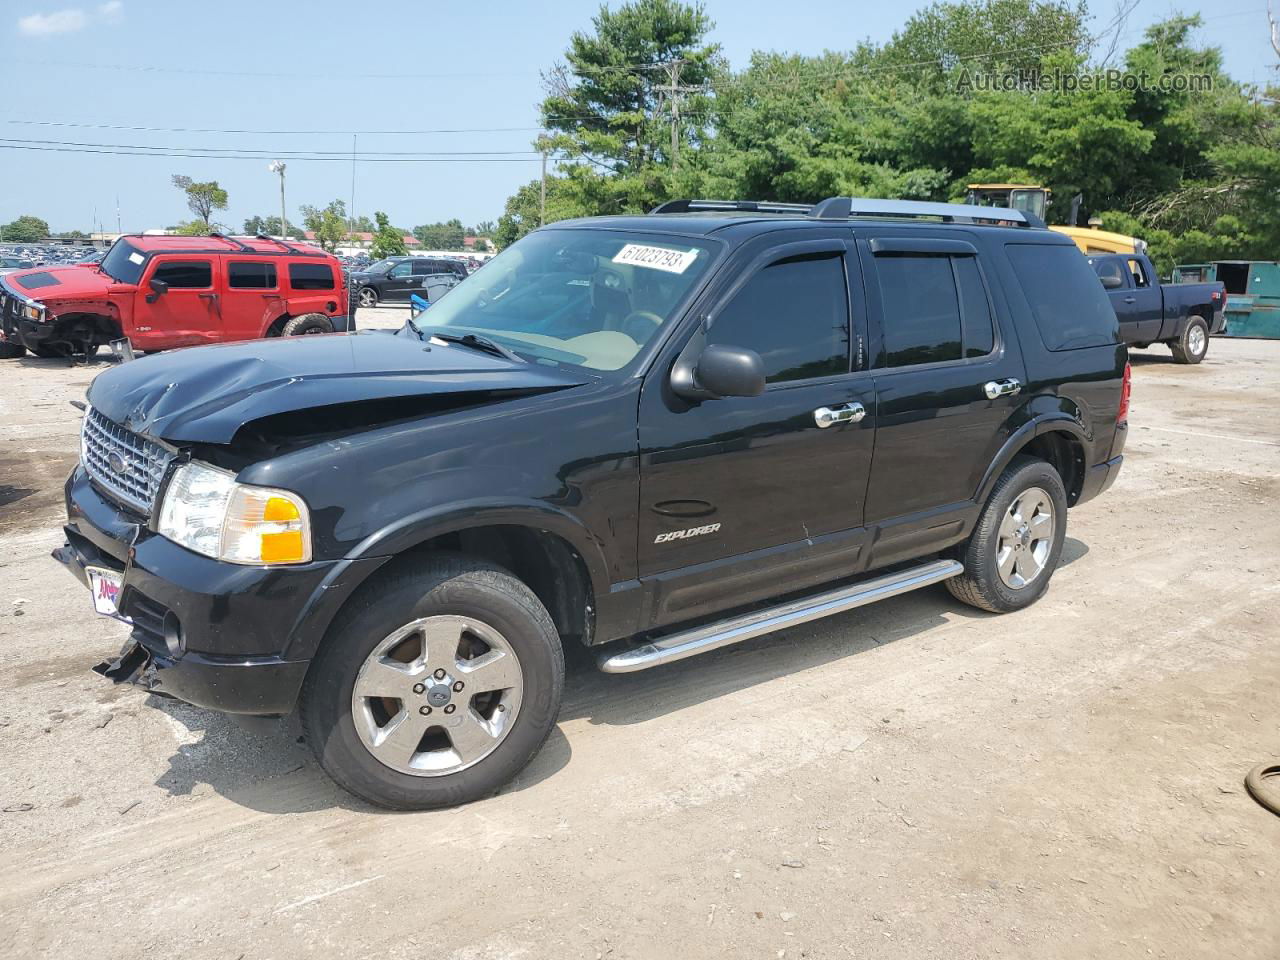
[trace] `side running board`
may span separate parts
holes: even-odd
[[[726,620],[663,637],[633,648],[601,657],[597,666],[606,673],[629,673],[672,662],[845,611],[943,581],[963,572],[963,566],[955,560],[937,560],[926,564]]]

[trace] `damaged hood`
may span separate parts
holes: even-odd
[[[587,383],[588,379],[545,366],[511,361],[460,345],[427,345],[414,337],[367,331],[356,334],[284,338],[184,349],[127,362],[98,376],[89,387],[88,400],[102,414],[132,431],[175,442],[229,443],[244,424],[272,415],[365,401],[477,392],[545,392]]]
[[[57,267],[43,267],[12,272],[4,276],[5,284],[12,290],[34,300],[82,299],[105,296],[114,281],[98,269],[86,269],[81,264]]]

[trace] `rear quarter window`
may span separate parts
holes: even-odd
[[[1118,342],[1118,325],[1115,313],[1097,276],[1075,246],[1040,244],[1007,244],[1006,249],[1045,346],[1051,352],[1114,344]]]
[[[290,285],[296,290],[331,290],[335,287],[333,271],[330,265],[326,263],[289,263],[289,270]]]

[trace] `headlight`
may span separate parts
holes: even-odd
[[[161,508],[157,528],[161,535],[193,551],[219,560],[248,565],[268,565],[309,562],[312,557],[308,507],[300,497],[288,491],[237,483],[230,472],[191,461],[177,469],[168,485]]]
[[[22,308],[23,316],[28,319],[39,320],[43,318],[44,310],[43,305],[32,303],[25,303]]]

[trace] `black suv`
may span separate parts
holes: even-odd
[[[1128,367],[1108,298],[1077,247],[1030,215],[1005,209],[834,198],[812,208],[748,202],[674,201],[647,215],[567,221],[531,233],[398,331],[260,341],[145,357],[102,373],[89,389],[80,463],[66,483],[67,543],[54,555],[90,588],[96,610],[132,623],[130,643],[98,671],[198,705],[232,713],[282,715],[296,708],[321,765],[351,792],[391,808],[422,808],[466,801],[500,788],[535,755],[556,721],[564,678],[563,644],[594,647],[605,672],[642,670],[941,581],[962,601],[995,612],[1023,609],[1045,593],[1061,552],[1069,508],[1093,499],[1117,478],[1127,429]]]
[[[412,294],[423,295],[424,283],[428,277],[444,274],[455,276],[460,280],[468,276],[467,267],[459,260],[410,256],[389,258],[377,262],[365,269],[352,272],[349,277],[349,284],[359,306],[370,308],[381,302],[408,302]]]

